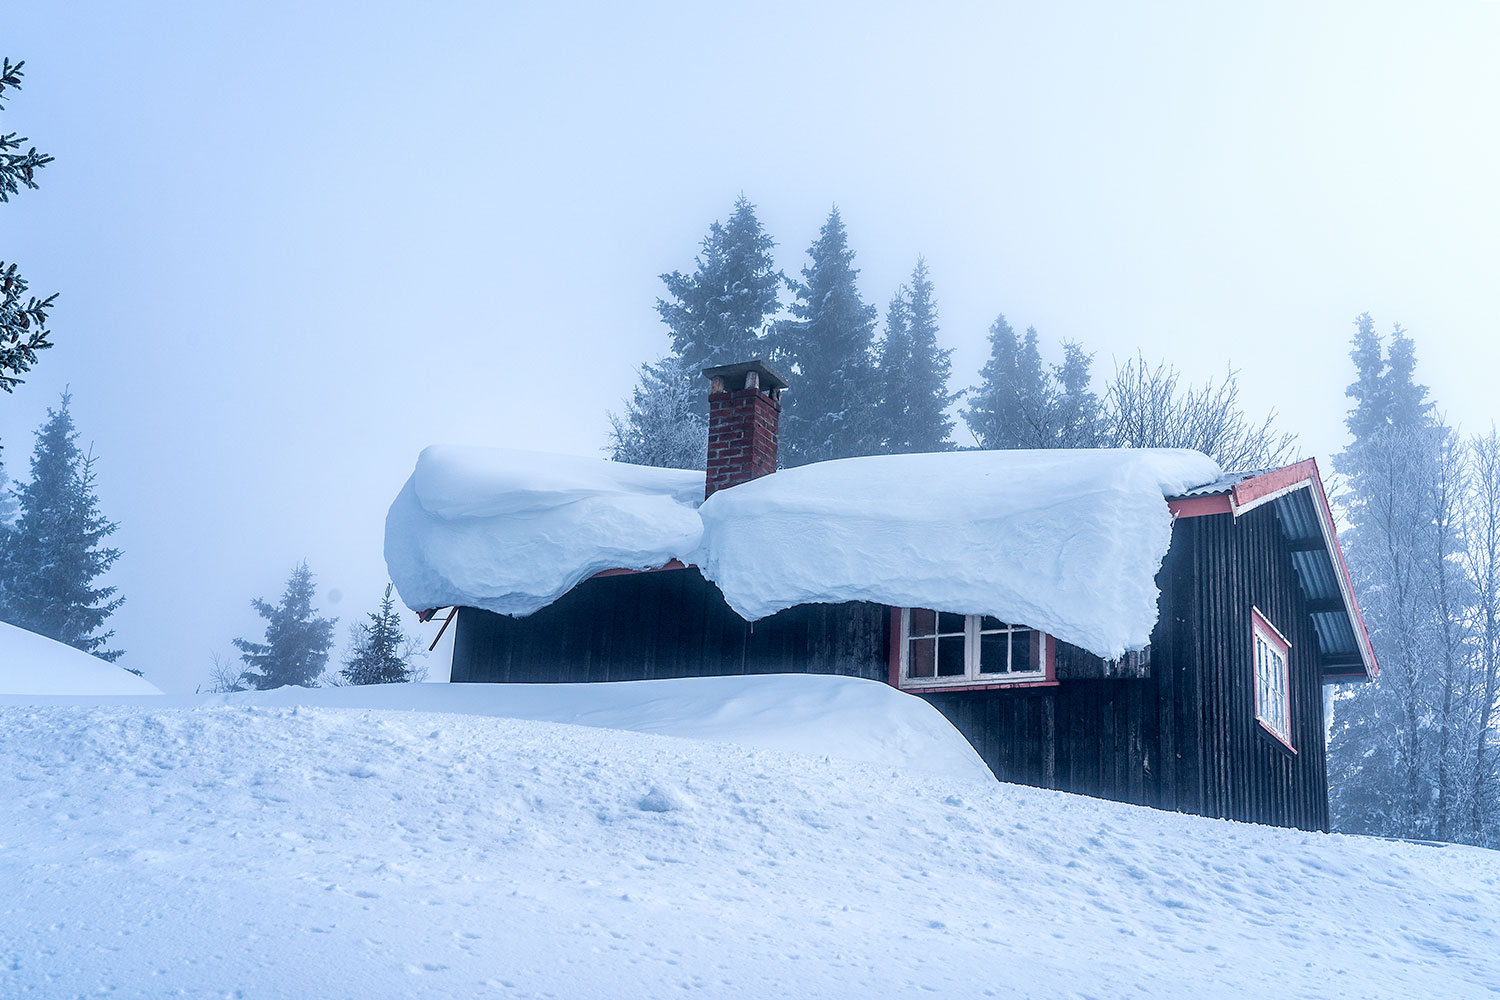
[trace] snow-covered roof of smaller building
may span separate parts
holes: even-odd
[[[0,621],[0,697],[17,696],[77,696],[162,695],[160,689],[142,677],[66,644],[7,623]]]
[[[1163,449],[976,451],[844,459],[786,470],[718,492],[700,506],[704,474],[500,449],[426,448],[387,518],[386,553],[390,574],[404,602],[415,610],[455,605],[525,616],[551,603],[583,580],[607,569],[649,569],[677,560],[697,566],[739,614],[751,621],[798,604],[864,601],[990,615],[1037,628],[1111,659],[1147,645],[1157,617],[1156,574],[1171,542],[1171,517],[1165,500],[1220,478],[1219,466],[1199,452]]]

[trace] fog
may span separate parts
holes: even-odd
[[[1500,258],[1499,3],[1175,5],[1056,4],[883,6],[566,6],[319,4],[24,3],[6,6],[3,53],[28,65],[0,123],[56,156],[33,190],[0,207],[0,258],[17,261],[37,292],[60,291],[51,348],[16,393],[0,399],[0,440],[11,477],[25,476],[32,431],[69,386],[79,430],[98,456],[99,494],[124,554],[109,577],[128,601],[112,620],[128,664],[168,690],[192,690],[235,635],[261,635],[249,598],[277,596],[293,564],[306,557],[340,629],[374,606],[387,579],[381,552],[383,516],[424,444],[453,441],[597,455],[638,364],[665,351],[666,333],[653,310],[662,271],[690,268],[698,240],[743,191],[778,244],[778,264],[792,274],[834,202],[847,222],[866,300],[882,306],[921,252],[931,265],[957,388],[974,382],[995,313],[1038,328],[1053,361],[1063,338],[1084,342],[1102,374],[1138,349],[1200,379],[1238,368],[1250,410],[1271,410],[1323,464],[1342,445],[1351,321],[1362,310],[1414,332],[1424,380],[1451,421],[1475,430],[1495,419],[1494,275]]]

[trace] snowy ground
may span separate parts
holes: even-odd
[[[365,708],[390,694],[333,691],[184,704],[179,700],[0,707],[0,996],[497,997],[622,998],[693,994],[718,997],[1026,996],[1041,997],[1480,997],[1500,993],[1500,856],[1488,852],[1313,835],[1159,813],[977,779],[958,761],[931,771],[838,757],[848,729],[835,716],[823,754],[486,715]],[[427,708],[466,690],[479,700],[497,696],[469,686],[442,689]],[[754,708],[742,708],[738,740],[755,740]],[[781,729],[793,731],[799,700],[789,696]],[[655,718],[688,717],[665,698]],[[799,737],[812,750],[816,725]]]

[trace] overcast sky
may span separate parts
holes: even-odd
[[[835,201],[849,228],[866,299],[883,307],[920,252],[932,267],[956,388],[973,382],[995,313],[1037,328],[1054,359],[1062,338],[1084,342],[1103,370],[1139,349],[1200,378],[1238,367],[1251,409],[1277,409],[1306,452],[1324,459],[1342,445],[1347,341],[1359,311],[1414,331],[1425,379],[1451,420],[1479,429],[1496,418],[1496,269],[1500,259],[1500,3],[1077,4],[595,5],[23,2],[5,4],[3,55],[27,60],[25,85],[0,120],[56,156],[37,190],[0,207],[0,258],[18,261],[37,291],[60,290],[53,348],[16,394],[0,398],[0,440],[9,472],[24,475],[33,430],[69,384],[78,425],[99,456],[100,493],[124,553],[113,576],[128,601],[113,620],[130,663],[166,689],[191,690],[235,635],[260,636],[250,597],[276,598],[293,564],[306,557],[341,628],[372,606],[384,584],[383,515],[425,444],[464,441],[594,455],[640,361],[667,347],[653,307],[662,271],[690,268],[698,240],[741,191],[755,202],[790,274]]]

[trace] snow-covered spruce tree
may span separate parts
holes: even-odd
[[[700,374],[707,366],[751,359],[767,353],[762,340],[771,319],[779,309],[779,288],[784,278],[774,267],[772,252],[775,244],[760,226],[753,205],[741,194],[726,225],[715,221],[701,244],[693,273],[674,272],[661,275],[668,294],[655,305],[671,336],[672,353],[659,361],[642,365],[639,385],[634,387],[623,414],[609,413],[611,428],[606,449],[614,460],[661,467],[702,469],[706,461],[707,425],[707,393]]]
[[[1071,341],[1064,341],[1064,361],[1052,369],[1054,392],[1051,401],[1051,423],[1056,446],[1064,448],[1084,448],[1097,446],[1099,440],[1101,412],[1099,400],[1092,388],[1092,355],[1085,352],[1079,344]]]
[[[1023,339],[1018,338],[1004,316],[1000,315],[990,327],[989,336],[992,354],[981,371],[981,384],[968,391],[969,405],[961,412],[980,447],[990,449],[1041,448],[1058,446],[1054,434],[1054,394],[1040,355],[1038,336],[1034,327],[1028,328]]]
[[[953,421],[946,411],[959,394],[948,392],[951,350],[938,348],[937,307],[932,284],[924,258],[919,257],[912,273],[909,286],[902,286],[888,309],[886,332],[879,355],[879,422],[882,439],[881,450],[888,453],[915,453],[950,450]]]
[[[691,369],[673,354],[654,362],[641,365],[640,383],[633,389],[624,415],[610,413],[611,430],[607,450],[614,461],[665,468],[704,469],[706,462],[707,440],[707,420],[702,408],[708,386],[699,369]]]
[[[763,352],[760,342],[772,317],[779,311],[779,289],[784,277],[775,269],[772,254],[775,244],[756,218],[754,205],[741,194],[727,223],[714,222],[703,240],[693,273],[673,272],[661,275],[669,297],[657,300],[656,309],[670,331],[673,351],[684,370],[697,374],[705,367],[747,360]]]
[[[305,561],[294,568],[281,599],[274,606],[259,598],[250,602],[258,614],[266,620],[265,642],[255,642],[236,637],[232,643],[239,649],[246,668],[240,678],[247,688],[264,690],[288,685],[313,686],[326,665],[333,638],[336,619],[317,617],[312,606],[315,590],[312,575]]]
[[[782,464],[792,466],[830,459],[871,454],[878,450],[878,396],[872,350],[877,310],[862,301],[857,288],[857,272],[839,211],[835,206],[808,251],[810,263],[802,269],[802,282],[790,282],[795,298],[791,308],[792,318],[775,324],[773,357],[794,376],[792,389],[784,396],[780,431]]]
[[[1038,334],[1034,326],[1028,326],[1017,354],[1017,375],[1019,404],[1021,418],[1018,447],[1029,448],[1053,447],[1052,407],[1052,393],[1046,369],[1041,358]]]
[[[910,290],[902,284],[893,295],[887,307],[884,332],[878,347],[875,374],[879,401],[876,414],[874,435],[878,452],[884,454],[900,453],[905,436],[905,429],[909,423],[907,408],[908,395],[903,388],[902,380],[911,358],[910,322],[908,302]]]
[[[99,511],[93,456],[81,453],[70,409],[71,395],[65,392],[57,409],[48,408],[48,417],[36,434],[29,481],[13,491],[19,512],[0,549],[0,619],[65,643],[108,661],[116,661],[123,651],[104,648],[115,632],[98,630],[123,602],[113,586],[96,586],[94,582],[116,562],[121,550],[100,544],[118,528]]]
[[[48,336],[47,315],[56,298],[55,294],[43,298],[27,295],[28,285],[14,263],[0,262],[0,389],[9,392],[22,381],[18,376],[28,371],[37,359],[37,352],[51,346]],[[22,148],[28,140],[13,133],[0,133],[0,202],[6,202],[23,188],[36,188],[35,173],[52,160],[51,156],[40,153],[33,147],[22,153]],[[7,58],[0,61],[0,110],[4,110],[8,90],[20,90],[24,61],[12,64]]]
[[[960,412],[981,449],[1003,449],[1016,447],[1021,419],[1017,372],[1018,343],[1013,330],[1002,313],[991,325],[989,331],[990,355],[980,373],[981,384],[968,392],[968,404]]]
[[[1348,392],[1355,403],[1347,422],[1355,440],[1335,460],[1350,484],[1342,503],[1350,526],[1344,535],[1348,559],[1382,670],[1379,679],[1337,700],[1330,753],[1331,803],[1336,828],[1348,831],[1478,842],[1490,787],[1481,776],[1485,764],[1488,660],[1483,645],[1493,637],[1484,603],[1494,593],[1486,542],[1485,475],[1483,454],[1467,447],[1435,415],[1425,387],[1415,382],[1415,347],[1398,325],[1386,350],[1367,315],[1359,317],[1351,355],[1358,375]]]
[[[368,614],[369,623],[355,623],[352,629],[351,645],[345,657],[341,675],[346,682],[354,685],[404,683],[411,679],[412,671],[410,661],[414,647],[413,640],[405,632],[392,593],[392,585],[388,583],[378,610]]]

